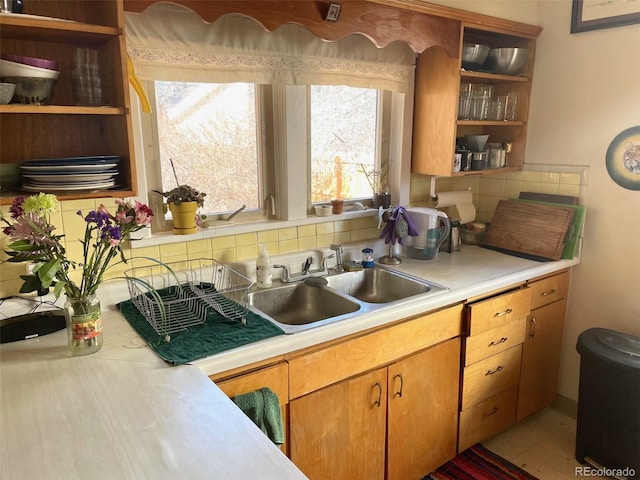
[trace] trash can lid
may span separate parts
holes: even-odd
[[[576,348],[580,355],[589,355],[597,357],[605,362],[615,364],[625,369],[635,371],[636,374],[640,375],[640,338],[630,335],[603,328],[591,328],[579,335]]]

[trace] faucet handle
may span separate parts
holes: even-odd
[[[342,245],[338,244],[331,244],[329,248],[332,250],[339,251],[343,250],[342,249]]]
[[[287,265],[279,264],[275,264],[274,263],[273,268],[279,268],[283,269],[282,279],[286,281],[286,280],[290,279],[290,273],[289,269]]]

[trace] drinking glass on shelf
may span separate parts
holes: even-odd
[[[480,96],[488,98],[493,98],[493,85],[489,84],[490,85],[484,84],[472,84],[472,96]]]
[[[503,116],[504,121],[515,121],[517,113],[516,111],[517,101],[517,94],[514,92],[509,92],[504,98],[505,103],[504,106],[504,118]]]
[[[503,120],[504,116],[504,106],[505,102],[504,97],[498,97],[491,100],[488,107],[487,119],[490,120],[499,121]]]
[[[485,120],[487,117],[488,109],[491,99],[488,97],[476,95],[473,98],[471,110],[471,119],[476,120]]]
[[[461,94],[459,98],[458,113],[458,119],[462,120],[466,120],[471,118],[471,109],[472,97],[469,95],[463,95]]]

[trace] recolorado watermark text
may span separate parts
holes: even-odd
[[[635,469],[630,467],[620,468],[613,468],[599,467],[597,468],[589,466],[579,466],[575,468],[575,476],[580,477],[602,477],[625,478],[632,478],[636,475]]]

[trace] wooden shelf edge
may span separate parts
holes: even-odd
[[[129,189],[125,190],[105,190],[88,192],[81,192],[57,193],[56,195],[59,201],[92,199],[97,198],[119,198],[132,197],[137,195],[137,191],[134,189]],[[18,192],[9,192],[3,193],[0,197],[0,205],[10,205],[15,197],[19,195],[25,195],[25,196],[37,194],[37,192],[16,191]]]
[[[14,30],[10,27],[18,27],[21,29],[42,29],[52,31],[88,33],[98,35],[114,36],[120,34],[120,30],[118,27],[90,24],[62,19],[51,18],[22,14],[4,14],[0,16],[0,30],[1,32]]]
[[[472,120],[459,120],[456,122],[458,126],[489,126],[512,127],[525,126],[527,122],[521,121],[506,121]]]
[[[497,83],[514,82],[520,82],[525,83],[531,80],[526,76],[518,76],[498,74],[491,73],[487,72],[483,72],[466,70],[461,69],[460,74],[461,78],[472,79],[476,79],[487,80],[492,81]]]
[[[0,105],[0,114],[4,113],[17,114],[51,114],[84,115],[122,115],[126,114],[126,109],[119,107],[111,107],[107,106],[103,107],[77,106],[51,105],[12,104],[7,105]]]
[[[516,172],[520,172],[523,170],[519,167],[511,167],[506,167],[494,169],[488,169],[469,171],[460,172],[456,172],[452,173],[452,177],[460,177],[476,175],[490,175],[508,173]]]

